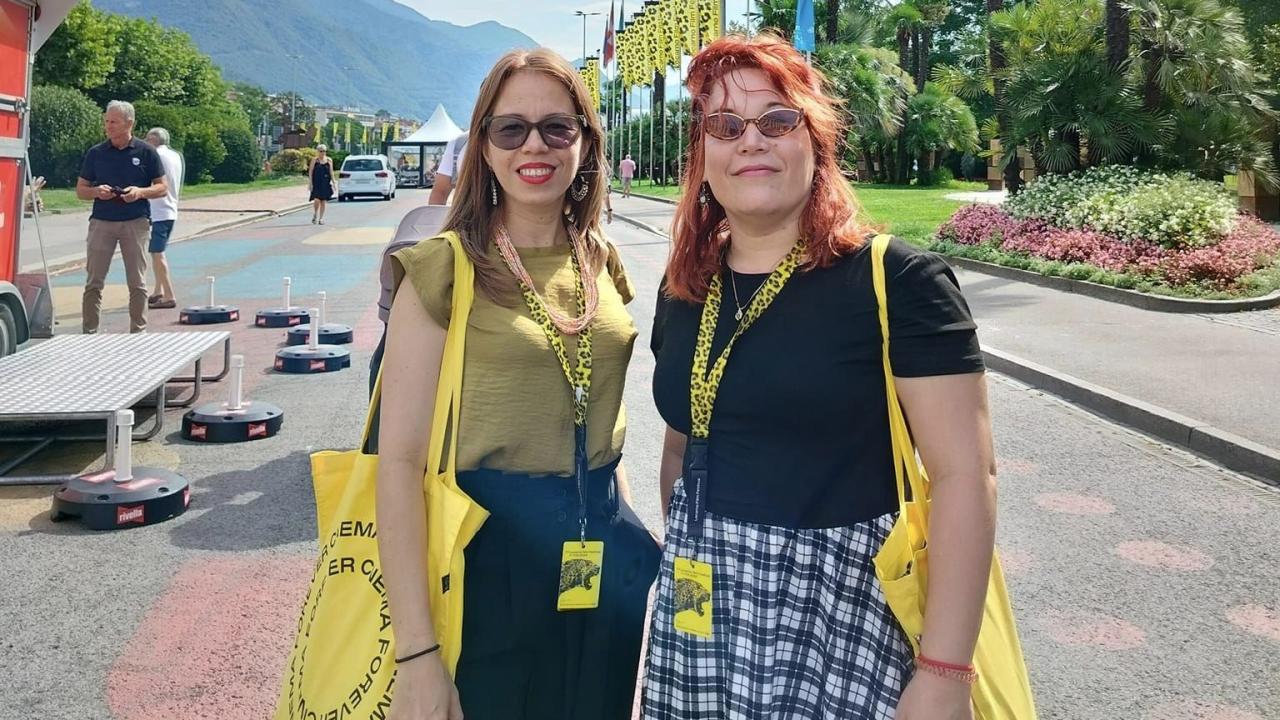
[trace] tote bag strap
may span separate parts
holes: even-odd
[[[878,314],[882,340],[882,361],[887,399],[888,418],[891,434],[891,441],[900,512],[910,519],[919,521],[923,525],[917,529],[927,535],[927,513],[907,513],[907,491],[909,487],[912,501],[923,501],[928,498],[928,482],[916,457],[916,452],[896,390],[890,355],[890,334],[885,263],[884,258],[891,239],[888,234],[879,234],[872,239],[872,256],[873,284],[878,307]]]
[[[445,476],[447,484],[456,485],[456,452],[459,427],[465,344],[468,317],[474,298],[474,267],[467,256],[457,233],[452,231],[444,234],[453,249],[454,263],[454,278],[450,324],[443,354],[433,416],[427,468],[429,475],[440,472],[442,457],[446,463]]]
[[[453,477],[456,467],[456,440],[461,400],[462,375],[467,322],[474,297],[474,268],[463,248],[458,234],[451,231],[442,235],[452,247],[454,260],[454,281],[451,305],[450,325],[446,338],[433,413],[431,437],[429,442],[427,467],[430,474],[441,470],[441,458],[446,458],[448,477]],[[361,438],[360,448],[366,448],[374,419],[380,405],[383,375],[380,367],[374,386]],[[450,440],[446,449],[446,437]]]

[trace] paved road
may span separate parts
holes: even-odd
[[[278,333],[235,326],[236,349],[248,355],[248,393],[287,408],[285,430],[276,438],[232,447],[192,445],[171,434],[134,447],[137,462],[179,468],[195,485],[191,512],[167,524],[112,534],[91,534],[47,521],[49,488],[0,489],[0,666],[0,719],[145,720],[203,718],[258,720],[268,716],[312,561],[314,522],[306,456],[311,450],[354,445],[365,395],[365,364],[381,330],[372,309],[379,244],[404,212],[423,197],[407,193],[395,202],[334,205],[329,224],[319,229],[297,215],[191,241],[175,250],[180,292],[192,298],[210,268],[225,280],[225,297],[248,311],[271,304],[286,270],[302,296],[326,288],[335,320],[357,327],[352,370],[321,376],[280,376],[266,370]],[[1000,541],[1043,719],[1076,720],[1254,720],[1280,718],[1280,494],[994,375],[991,390],[1001,472]],[[647,340],[666,240],[617,223],[611,229],[640,292],[632,309],[640,334],[625,393],[630,422],[626,455],[642,519],[658,528],[656,474],[661,425],[648,395],[652,363]],[[98,446],[67,446],[44,461],[47,467],[95,464]],[[110,328],[125,328],[127,318],[117,309],[105,319]],[[156,331],[175,318],[159,316]]]

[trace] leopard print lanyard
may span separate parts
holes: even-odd
[[[757,294],[750,302],[742,318],[725,347],[708,370],[710,354],[722,303],[722,280],[719,272],[712,277],[700,320],[690,380],[691,436],[689,443],[689,467],[687,472],[685,489],[690,502],[690,530],[695,536],[700,533],[705,507],[705,495],[708,476],[708,445],[711,418],[719,385],[732,350],[737,340],[763,313],[786,284],[801,260],[804,248],[802,240],[798,242],[764,282]]]
[[[592,365],[592,326],[588,325],[579,332],[575,356],[576,365],[571,368],[565,343],[549,314],[546,303],[515,269],[511,260],[503,255],[504,262],[516,277],[531,317],[543,330],[558,360],[571,389],[574,412],[574,434],[575,438],[574,467],[579,497],[580,540],[585,543],[587,519],[586,486],[588,467],[586,424]],[[585,312],[587,303],[581,260],[576,244],[570,243],[570,258],[574,276],[576,312],[581,315]]]

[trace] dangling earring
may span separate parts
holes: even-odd
[[[565,218],[568,224],[576,227],[577,221],[576,215],[571,204],[566,203],[562,211]]]
[[[701,185],[698,197],[699,204],[704,207],[705,207],[709,204],[710,196],[708,183],[704,181]]]
[[[496,207],[498,204],[498,194],[495,177],[492,173],[490,178],[491,184],[491,201],[492,205]]]
[[[589,190],[589,185],[583,174],[579,173],[575,178],[570,188],[571,196],[575,202],[581,202],[586,196]]]

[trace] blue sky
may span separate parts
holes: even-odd
[[[396,0],[417,10],[431,19],[448,21],[460,25],[469,25],[489,20],[496,21],[525,33],[543,45],[556,50],[570,60],[582,56],[583,28],[582,19],[574,15],[574,11],[601,12],[602,15],[587,18],[587,55],[595,54],[601,47],[604,35],[604,27],[610,4],[609,0],[463,0]],[[643,0],[629,0],[628,13],[635,13],[643,4]]]

